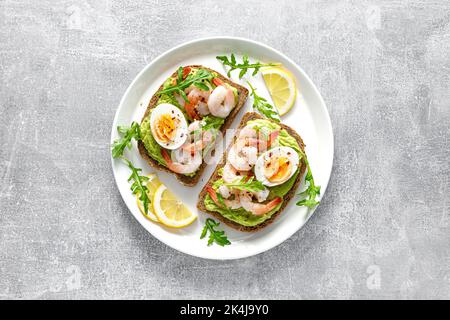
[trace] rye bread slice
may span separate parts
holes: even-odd
[[[185,67],[196,68],[201,68],[218,74],[218,78],[224,82],[237,89],[238,93],[238,103],[225,120],[220,130],[224,134],[227,129],[228,129],[239,112],[246,102],[248,95],[248,89],[230,80],[216,71],[200,65],[191,65]],[[183,184],[187,186],[193,186],[197,184],[205,168],[206,164],[207,163],[203,162],[194,176],[188,176],[176,173],[166,167],[161,165],[155,160],[150,157],[142,141],[138,141],[138,149],[141,155],[147,162],[151,166],[159,170],[162,170],[173,174]],[[150,100],[147,108],[141,122],[147,117],[151,109],[155,108],[158,100],[159,96],[155,93]],[[170,77],[174,77],[178,74],[176,70]],[[162,90],[163,85],[162,83],[157,92]]]
[[[233,143],[230,143],[222,158],[222,162],[218,165],[199,195],[199,199],[197,203],[197,208],[202,211],[207,213],[213,216],[229,226],[239,231],[252,232],[258,231],[271,224],[281,213],[295,194],[297,189],[306,170],[306,165],[304,161],[301,161],[300,173],[298,174],[293,186],[287,194],[283,198],[283,202],[279,210],[273,214],[270,218],[258,225],[254,226],[244,226],[237,223],[226,218],[217,212],[206,209],[204,202],[206,195],[207,195],[206,186],[211,185],[215,181],[220,178],[219,174],[219,170],[225,165],[228,152]],[[240,130],[246,125],[248,121],[256,119],[267,119],[254,112],[247,112],[243,117],[237,129]],[[304,152],[305,145],[301,137],[291,128],[281,123],[277,123],[281,128],[286,130],[291,136],[295,138],[303,152]]]

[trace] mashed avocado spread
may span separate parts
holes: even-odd
[[[228,219],[244,226],[255,226],[269,219],[273,214],[279,210],[283,203],[283,201],[276,207],[274,209],[263,215],[259,216],[254,215],[242,208],[236,209],[226,209],[218,206],[211,198],[208,193],[205,198],[204,203],[207,210],[214,211],[219,213]],[[260,130],[268,135],[272,132],[278,130],[281,130],[274,144],[277,145],[290,147],[297,151],[300,161],[303,156],[303,154],[295,138],[290,135],[285,129],[280,129],[280,126],[268,120],[262,119],[248,121],[247,125],[252,125],[256,130]],[[288,193],[294,184],[300,170],[298,168],[293,176],[284,183],[280,185],[272,187],[267,187],[270,191],[268,199],[272,199],[278,196],[282,198]],[[215,181],[212,187],[216,190],[223,184],[223,180],[221,179]]]
[[[160,164],[166,167],[166,163],[161,153],[161,147],[156,141],[153,137],[150,127],[150,115],[145,118],[141,124],[140,128],[141,132],[141,139],[149,155]]]

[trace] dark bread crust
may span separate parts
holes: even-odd
[[[235,118],[246,102],[248,95],[248,89],[230,80],[216,71],[201,65],[191,65],[184,67],[197,68],[201,68],[218,74],[218,78],[224,82],[237,89],[238,93],[238,103],[225,120],[220,130],[223,135],[230,126]],[[202,163],[195,175],[191,177],[181,174],[177,174],[166,167],[161,165],[155,160],[150,157],[142,141],[138,141],[138,149],[141,155],[147,162],[151,166],[159,170],[162,170],[173,174],[183,184],[187,186],[193,186],[197,184],[206,166],[205,162]],[[141,122],[146,118],[152,108],[156,107],[159,96],[155,93],[150,100],[147,108]],[[170,77],[174,77],[178,74],[176,70]],[[163,84],[158,88],[157,92],[162,90]]]
[[[229,226],[239,231],[251,232],[255,232],[264,228],[272,223],[281,213],[294,195],[300,183],[306,169],[306,165],[304,161],[301,162],[300,172],[297,177],[292,188],[290,190],[283,198],[283,202],[279,210],[273,214],[270,218],[258,225],[254,226],[244,226],[237,223],[226,218],[217,212],[207,210],[204,204],[204,200],[207,194],[206,187],[208,185],[212,185],[213,182],[220,178],[219,173],[219,169],[225,165],[227,154],[233,143],[230,143],[222,159],[222,163],[218,165],[205,186],[199,194],[199,199],[197,203],[197,208],[202,211],[207,213],[213,216]],[[243,116],[238,128],[238,130],[242,129],[247,123],[248,121],[256,119],[266,119],[254,112],[248,112]],[[301,137],[291,128],[281,123],[276,123],[281,126],[281,128],[286,130],[291,136],[295,138],[303,152],[304,152],[305,145]]]

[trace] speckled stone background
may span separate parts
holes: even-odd
[[[244,1],[184,1],[182,5],[171,1],[140,2],[126,1],[0,1],[0,299],[49,298],[324,298],[450,298],[450,2],[446,0],[424,1]],[[179,253],[156,240],[141,227],[128,211],[117,190],[111,170],[109,140],[113,117],[122,94],[138,72],[157,55],[178,44],[196,38],[215,35],[231,35],[252,38],[281,50],[302,66],[319,88],[329,109],[335,136],[335,160],[330,184],[322,203],[307,225],[279,247],[253,258],[224,262],[203,260]]]

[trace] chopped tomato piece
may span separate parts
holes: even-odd
[[[223,85],[223,81],[222,80],[218,78],[213,78],[215,79],[212,79],[213,84],[217,86]]]
[[[183,70],[183,74],[182,76],[184,80],[187,76],[188,76],[191,71],[191,68],[189,67],[184,67]]]
[[[248,175],[246,176],[245,177],[244,183],[245,182],[247,182],[254,176],[253,172],[250,171]]]

